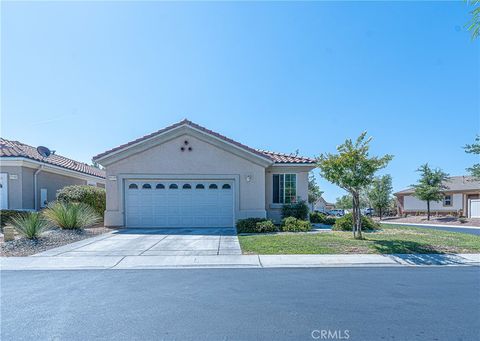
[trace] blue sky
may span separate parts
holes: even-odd
[[[463,25],[468,21],[468,7],[462,2],[355,2],[247,3],[75,2],[15,3],[2,1],[1,41],[1,136],[34,145],[45,145],[66,156],[86,162],[94,155],[187,117],[193,121],[253,147],[289,153],[299,149],[301,154],[311,156],[333,151],[345,138],[354,137],[366,129],[373,138],[372,154],[392,153],[396,157],[383,172],[393,175],[395,191],[416,181],[415,168],[427,161],[453,175],[465,174],[464,169],[476,161],[474,156],[465,154],[461,147],[472,140],[480,129],[480,40],[472,42]],[[328,201],[333,200],[343,192],[324,180],[318,179]]]

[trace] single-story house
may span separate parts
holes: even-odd
[[[279,222],[281,215],[281,207],[285,204],[308,199],[308,174],[315,166],[315,160],[309,158],[254,149],[226,137],[187,120],[184,120],[170,126],[102,153],[94,157],[94,161],[105,167],[107,204],[105,219],[105,226],[152,227],[233,227],[237,219],[250,217],[267,217]]]
[[[321,195],[314,204],[313,202],[312,209],[313,211],[326,212],[327,212],[335,208],[335,205],[332,203],[327,202]]]
[[[463,215],[472,218],[480,218],[480,181],[476,180],[470,176],[454,176],[444,183],[445,189],[443,199],[438,202],[431,202],[430,207],[432,214],[445,215],[449,214],[456,215]],[[422,201],[414,196],[414,191],[411,187],[394,194],[397,199],[399,214],[422,214],[426,213],[427,207],[426,201]]]
[[[48,202],[55,200],[57,190],[69,185],[89,185],[101,187],[105,187],[105,171],[57,154],[52,154],[47,157],[40,155],[36,148],[17,141],[0,138],[0,209],[23,210],[37,210],[46,206]]]

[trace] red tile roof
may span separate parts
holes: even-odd
[[[276,163],[287,164],[315,164],[316,162],[315,160],[307,157],[304,157],[293,154],[286,154],[263,150],[257,150],[262,153],[268,157],[273,161]]]
[[[48,164],[64,168],[70,170],[94,176],[102,178],[105,178],[105,171],[102,170],[81,162],[76,161],[54,153],[47,158],[42,157],[37,151],[35,147],[30,146],[17,141],[8,140],[0,137],[0,157],[20,157],[42,162]]]
[[[238,142],[218,133],[201,126],[186,119],[184,120],[152,133],[127,143],[106,151],[95,156],[93,159],[99,159],[109,154],[123,149],[158,135],[181,126],[186,125],[206,133],[250,152],[259,156],[270,160],[276,163],[287,163],[294,164],[292,163],[311,164],[315,163],[315,160],[309,158],[266,151],[254,149]]]

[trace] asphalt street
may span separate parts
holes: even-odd
[[[359,268],[255,269],[104,270],[52,271],[2,271],[1,276],[1,340],[7,340],[261,340],[433,340],[480,340],[480,267],[414,267],[396,268]]]
[[[455,227],[442,226],[434,225],[423,226],[419,225],[412,225],[407,223],[403,224],[403,223],[400,225],[406,226],[410,226],[420,228],[425,228],[439,230],[451,232],[463,233],[476,235],[480,235],[480,229],[478,228],[471,228],[465,227],[467,228]],[[391,224],[392,227],[395,224]],[[387,223],[384,224],[388,224],[388,221]]]

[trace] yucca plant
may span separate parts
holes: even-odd
[[[14,227],[16,231],[25,237],[29,239],[37,239],[41,234],[43,232],[51,226],[48,221],[44,219],[42,215],[38,212],[30,212],[28,213],[20,214],[11,218],[9,223]]]
[[[53,224],[63,229],[81,229],[95,224],[100,221],[100,217],[91,206],[81,203],[73,203],[53,202],[45,209],[43,213],[47,220],[48,220]]]

